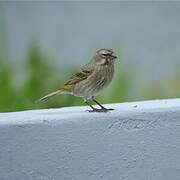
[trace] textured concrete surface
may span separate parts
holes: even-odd
[[[167,100],[125,103],[109,105],[107,106],[115,108],[115,111],[110,113],[89,113],[84,110],[88,107],[78,107],[55,109],[39,110],[9,113],[0,113],[0,180],[180,180],[180,99],[173,99]]]

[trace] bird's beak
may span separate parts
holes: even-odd
[[[113,55],[111,55],[114,60],[115,58],[116,60],[117,56]]]

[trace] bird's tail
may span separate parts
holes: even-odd
[[[61,89],[59,90],[58,90],[49,94],[48,94],[45,96],[35,101],[35,103],[37,103],[41,101],[43,101],[51,97],[59,94],[63,94],[65,92]]]

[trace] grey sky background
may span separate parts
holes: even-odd
[[[4,18],[7,26],[8,43],[10,47],[10,53],[15,61],[22,61],[28,46],[32,41],[32,39],[36,39],[45,51],[56,59],[61,67],[65,67],[74,66],[78,68],[80,64],[85,64],[97,49],[107,47],[113,48],[119,53],[121,53],[121,66],[125,69],[135,65],[141,75],[147,75],[147,78],[157,79],[174,74],[177,68],[177,63],[180,62],[180,2],[0,2],[1,14]]]

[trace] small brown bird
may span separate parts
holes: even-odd
[[[52,96],[60,94],[70,94],[83,98],[85,103],[90,106],[93,109],[87,111],[92,112],[106,112],[114,109],[107,109],[94,99],[95,96],[104,88],[109,85],[112,80],[114,72],[114,61],[117,57],[115,56],[113,50],[111,49],[105,48],[97,51],[89,63],[85,65],[81,68],[81,71],[72,76],[64,85],[62,88],[45,96],[38,100],[36,101],[41,101],[46,99]],[[100,106],[100,109],[93,107],[89,102],[89,100],[92,100]]]

